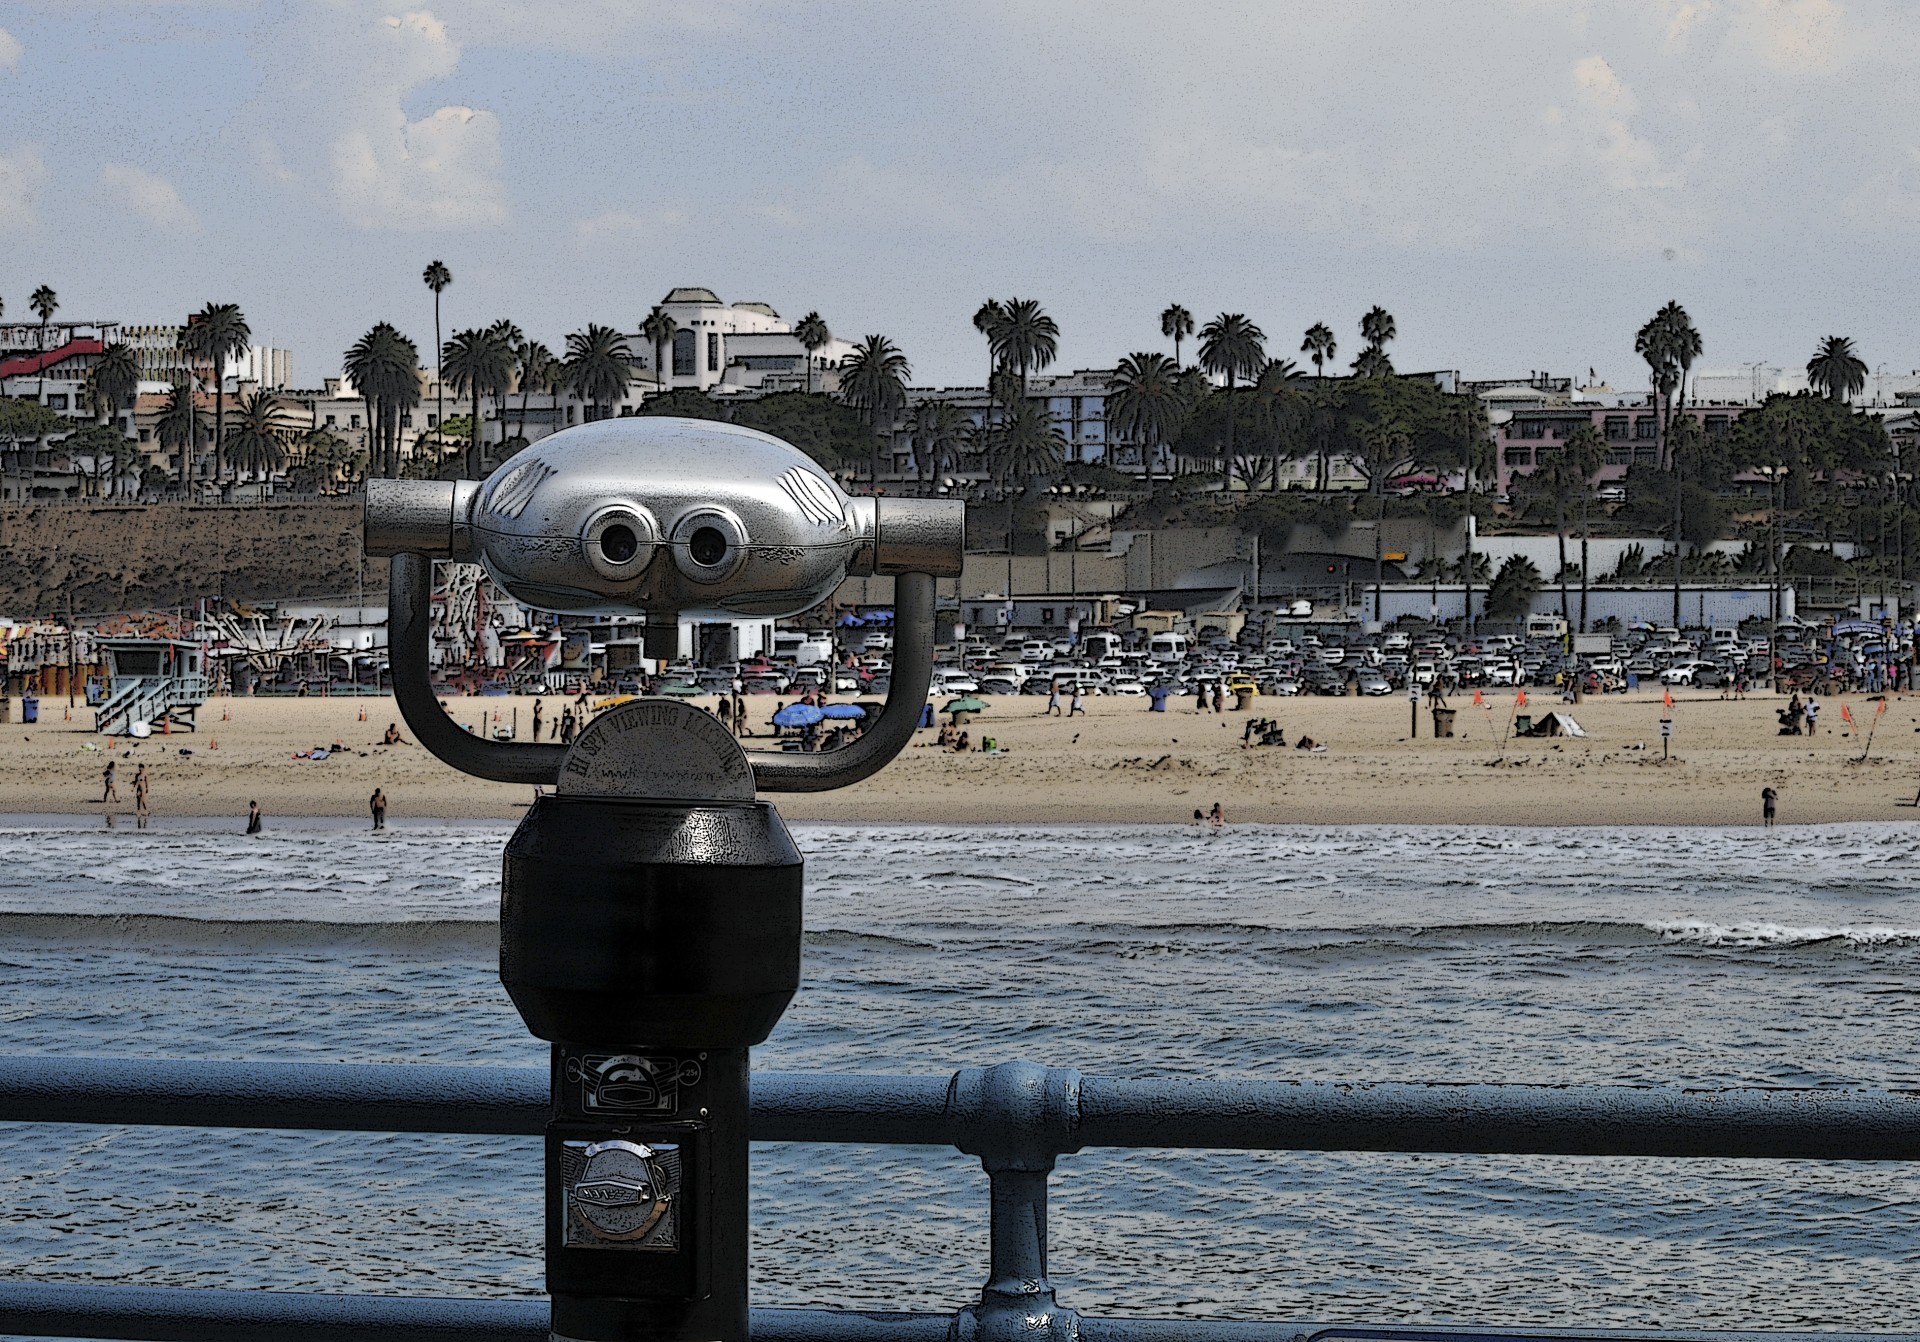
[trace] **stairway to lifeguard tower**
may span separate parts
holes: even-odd
[[[134,734],[136,722],[160,730],[168,723],[189,730],[194,730],[196,709],[207,699],[206,677],[198,674],[126,677],[114,680],[110,695],[96,709],[95,731],[110,735]]]

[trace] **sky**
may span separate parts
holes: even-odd
[[[1357,321],[1375,303],[1396,315],[1400,369],[1456,368],[1473,377],[1597,371],[1622,389],[1645,384],[1632,333],[1669,298],[1685,304],[1705,339],[1704,368],[1803,364],[1824,335],[1851,335],[1871,368],[1920,370],[1920,307],[1906,287],[1920,234],[1920,6],[1898,0],[1266,0],[947,0],[930,5],[841,0],[415,0],[0,0],[0,300],[13,318],[45,282],[68,318],[172,323],[211,300],[240,303],[259,342],[291,348],[300,386],[337,371],[341,351],[376,320],[391,320],[431,350],[432,302],[419,273],[435,257],[452,268],[445,331],[507,317],[554,348],[590,320],[630,329],[676,284],[824,316],[839,337],[884,333],[905,351],[922,386],[981,381],[987,356],[970,317],[986,296],[1038,298],[1062,327],[1058,369],[1107,366],[1133,350],[1166,349],[1157,314],[1176,301],[1197,316],[1242,311],[1266,331],[1270,355],[1294,357],[1310,323],[1334,328],[1342,366],[1360,349]]]

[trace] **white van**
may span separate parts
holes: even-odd
[[[1564,639],[1567,633],[1567,623],[1564,618],[1556,614],[1530,615],[1526,619],[1525,630],[1527,639]]]
[[[1122,649],[1122,641],[1118,635],[1108,632],[1094,632],[1082,635],[1081,644],[1084,656],[1093,661],[1099,662],[1109,657],[1117,657]]]
[[[1157,662],[1174,662],[1182,660],[1187,656],[1190,646],[1188,639],[1184,634],[1170,632],[1152,635],[1149,641],[1148,652],[1150,659]]]
[[[773,652],[776,659],[790,661],[798,667],[830,662],[834,659],[834,646],[831,634],[821,631],[775,630]]]

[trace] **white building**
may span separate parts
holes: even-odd
[[[806,390],[810,377],[815,390],[834,390],[841,361],[855,348],[852,343],[836,337],[810,355],[793,332],[793,323],[763,302],[723,303],[710,288],[681,286],[670,291],[658,306],[674,319],[675,333],[666,360],[665,390],[688,388],[725,395],[746,391]],[[652,369],[656,351],[642,336],[629,336],[639,366]]]

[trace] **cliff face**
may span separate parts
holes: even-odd
[[[201,597],[267,600],[385,592],[386,561],[362,561],[360,500],[323,500],[243,505],[68,503],[0,506],[0,614],[16,618],[64,613],[69,606],[79,614],[188,607]]]

